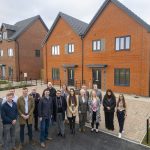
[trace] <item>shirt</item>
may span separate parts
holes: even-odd
[[[28,114],[28,96],[26,96],[25,98],[24,96],[25,104],[25,113]]]
[[[7,103],[11,108],[13,105],[13,103],[7,101]]]
[[[14,95],[13,100],[13,102],[17,103],[18,97],[19,96]],[[3,104],[7,101],[7,98],[5,96],[2,101],[2,105]]]

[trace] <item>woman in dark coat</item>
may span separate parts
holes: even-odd
[[[113,132],[114,128],[114,115],[116,104],[116,99],[112,91],[113,90],[108,89],[106,92],[106,93],[103,99],[103,103],[105,116],[105,126],[108,130],[112,130]]]

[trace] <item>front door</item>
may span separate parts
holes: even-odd
[[[92,72],[93,84],[97,84],[99,89],[101,89],[101,69],[97,68],[98,69],[94,68],[93,67]]]
[[[68,68],[68,85],[73,86],[74,86],[74,68]]]

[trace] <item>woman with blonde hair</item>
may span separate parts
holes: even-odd
[[[126,113],[126,104],[125,99],[123,94],[120,94],[119,97],[117,104],[117,115],[119,126],[119,132],[118,137],[121,138],[121,135],[123,131],[125,118],[127,116]]]
[[[91,128],[92,126],[91,130],[93,133],[94,129],[94,122],[96,125],[96,133],[98,133],[98,130],[100,118],[100,107],[101,103],[100,105],[100,99],[97,97],[96,92],[95,90],[92,90],[91,95],[91,97],[89,101],[89,107],[91,122]]]

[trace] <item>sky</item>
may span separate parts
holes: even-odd
[[[0,0],[0,24],[5,23],[10,24],[14,24],[19,21],[38,15],[40,15],[45,23],[46,23],[47,27],[50,28],[55,19],[59,12],[62,12],[79,19],[87,23],[89,23],[94,16],[105,0]],[[118,0],[122,3],[140,17],[149,24],[150,24],[150,0]]]

